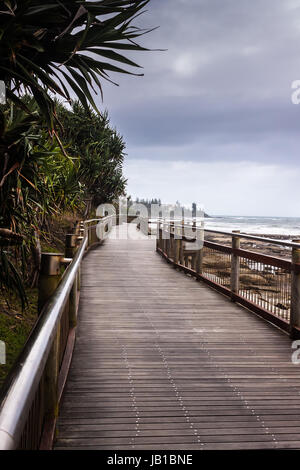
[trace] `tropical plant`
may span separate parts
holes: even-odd
[[[132,21],[139,15],[149,0],[102,0],[98,1],[78,0],[54,0],[47,2],[40,0],[4,0],[0,13],[0,79],[4,80],[7,92],[7,97],[20,106],[25,107],[19,96],[26,92],[34,97],[47,121],[47,125],[54,133],[55,125],[55,106],[53,93],[69,101],[72,92],[87,109],[89,103],[97,110],[92,94],[98,90],[102,95],[101,79],[110,80],[109,73],[113,72],[131,74],[136,74],[123,66],[139,67],[136,63],[124,56],[120,51],[137,51],[148,50],[136,43],[135,39],[149,31],[131,25]]]
[[[85,191],[85,197],[92,200],[92,205],[95,206],[104,202],[109,202],[125,193],[126,180],[123,176],[122,169],[124,158],[125,143],[121,135],[114,129],[110,127],[108,113],[97,114],[91,110],[85,109],[79,102],[75,102],[71,110],[69,110],[62,106],[57,106],[57,113],[63,129],[60,137],[68,152],[71,156],[79,159],[79,179],[83,186]]]
[[[95,203],[104,200],[111,200],[118,195],[123,194],[126,182],[122,174],[122,167],[125,146],[122,138],[115,130],[110,128],[107,114],[100,114],[94,100],[94,95],[99,92],[102,96],[102,79],[111,81],[110,73],[136,74],[131,70],[140,67],[121,52],[127,52],[148,50],[135,43],[136,38],[148,32],[132,25],[132,21],[142,12],[149,0],[50,0],[5,0],[1,2],[0,21],[0,80],[4,81],[8,104],[0,107],[0,288],[17,289],[24,305],[25,299],[19,268],[24,279],[31,263],[33,267],[32,284],[36,282],[40,253],[39,237],[51,215],[71,209],[81,210],[83,197],[92,197]],[[70,111],[58,104],[57,97],[61,97],[71,104],[74,95],[78,101]]]
[[[22,300],[24,291],[18,275],[18,268],[22,269],[22,278],[30,280],[31,284],[35,284],[39,267],[40,245],[39,238],[49,217],[66,210],[77,210],[81,208],[83,192],[82,187],[78,179],[79,163],[67,156],[43,128],[43,121],[39,115],[34,101],[27,97],[24,101],[30,112],[29,114],[11,104],[3,107],[4,123],[0,148],[3,157],[0,161],[0,170],[2,175],[0,183],[0,226],[5,228],[0,230],[0,268],[2,275],[0,282],[0,288],[6,285],[11,288],[14,280]]]

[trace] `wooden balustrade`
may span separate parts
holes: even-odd
[[[205,240],[201,244],[200,248],[194,249],[192,244],[201,240],[201,236],[204,232],[203,228],[197,228],[193,222],[194,238],[186,235],[186,231],[191,232],[191,226],[184,225],[184,222],[174,226],[174,222],[158,221],[157,226],[157,250],[162,256],[176,267],[197,278],[207,283],[227,296],[233,301],[239,303],[288,332],[292,338],[300,338],[300,239],[292,242],[287,242],[242,234],[238,231],[228,232],[208,231],[232,236],[232,246],[227,246]],[[290,261],[263,254],[241,249],[240,242],[242,237],[269,243],[292,247],[292,260]],[[222,261],[226,266],[223,279],[209,272],[209,257],[207,253],[225,257]],[[260,294],[260,290],[267,290],[266,285],[259,286],[259,277],[262,281],[273,276],[274,285],[278,281],[274,289],[273,300],[264,300]],[[246,286],[244,280],[248,275],[241,274],[241,260],[244,271],[249,272],[257,284]],[[275,300],[281,295],[285,300],[287,305]]]
[[[39,283],[39,318],[22,353],[7,380],[2,392],[0,414],[0,449],[9,449],[22,448],[27,449],[50,448],[52,441],[60,399],[70,363],[74,343],[77,320],[77,310],[80,293],[80,270],[81,262],[86,251],[96,243],[101,243],[112,225],[110,217],[75,224],[73,233],[67,234],[65,253],[43,253]],[[270,240],[234,232],[230,233],[232,240],[231,247],[205,240],[203,236],[204,229],[196,227],[195,223],[187,227],[181,222],[158,220],[156,249],[162,256],[176,267],[209,285],[288,332],[292,338],[300,338],[300,240],[292,242],[272,241],[292,248],[292,260],[290,261],[242,249],[239,241],[244,238],[269,242]],[[259,281],[259,268],[263,268],[261,280],[271,279],[278,292],[283,295],[285,300],[274,305],[277,300],[275,294],[273,304],[262,299],[254,292],[259,291],[259,286],[245,286],[245,273],[251,273],[253,263],[255,267],[255,279]],[[222,272],[215,266],[221,256],[223,265]],[[144,221],[141,226],[149,234],[148,221],[146,230]]]

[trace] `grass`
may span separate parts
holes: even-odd
[[[2,384],[21,351],[28,337],[37,318],[37,303],[38,293],[37,288],[30,288],[25,288],[28,301],[28,305],[23,311],[19,300],[16,293],[12,293],[9,298],[7,303],[4,296],[0,292],[0,341],[5,342],[6,356],[6,364],[0,364],[0,389]],[[42,252],[52,253],[55,252],[64,252],[65,235],[72,229],[74,222],[81,217],[71,214],[64,214],[58,217],[53,217],[48,224],[48,230],[41,236],[41,244]]]
[[[0,340],[5,342],[6,358],[6,364],[0,364],[0,386],[1,386],[6,376],[13,365],[22,349],[37,318],[37,289],[31,289],[27,288],[26,292],[28,300],[28,306],[22,311],[20,302],[16,295],[12,294],[9,300],[9,307],[2,297],[0,299]]]

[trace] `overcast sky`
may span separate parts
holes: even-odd
[[[293,105],[291,99],[291,83],[300,77],[300,0],[151,0],[147,12],[138,21],[144,27],[161,26],[139,42],[149,47],[168,49],[163,52],[144,52],[132,56],[144,69],[145,77],[113,76],[120,86],[104,85],[104,107],[108,108],[112,123],[124,137],[127,145],[125,172],[128,179],[128,193],[135,197],[160,197],[165,203],[176,202],[188,203],[195,201],[204,205],[206,211],[211,214],[300,216],[300,105]]]

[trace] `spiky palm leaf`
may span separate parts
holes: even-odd
[[[61,106],[57,107],[59,119],[61,121],[64,131],[62,135],[62,141],[67,148],[67,151],[74,157],[78,156],[80,164],[79,173],[79,178],[85,188],[86,196],[93,199],[93,205],[97,205],[103,202],[108,202],[123,194],[125,190],[126,181],[122,173],[122,166],[124,158],[125,143],[121,135],[118,134],[116,130],[110,127],[107,111],[101,114],[97,114],[91,110],[87,110],[79,103],[75,101],[71,111]]]
[[[98,1],[74,0],[53,0],[45,2],[41,0],[7,0],[3,3],[0,13],[0,79],[4,80],[7,87],[7,97],[22,106],[17,95],[24,90],[32,94],[47,120],[48,126],[53,129],[54,104],[53,97],[49,91],[70,100],[70,89],[86,108],[89,103],[97,110],[92,94],[92,90],[102,92],[101,79],[109,79],[109,72],[134,73],[123,66],[140,67],[118,51],[135,51],[148,50],[135,43],[135,39],[148,31],[131,25],[132,20],[136,18],[150,0],[102,0]]]

